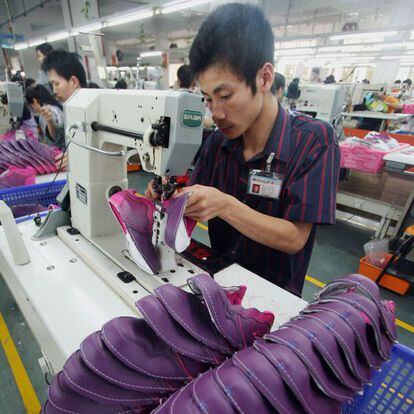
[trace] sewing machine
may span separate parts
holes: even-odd
[[[21,84],[9,82],[0,82],[0,134],[4,133],[8,130],[17,126],[23,114],[24,103],[23,88]]]
[[[333,124],[340,118],[344,103],[346,91],[341,85],[325,85],[313,84],[311,85],[302,85],[300,88],[300,95],[296,104],[296,110],[327,122]]]
[[[167,248],[161,237],[153,240],[161,257],[162,269],[158,275],[149,275],[128,258],[126,239],[108,206],[108,198],[113,192],[127,187],[127,159],[132,154],[140,156],[143,168],[159,177],[171,178],[160,190],[168,196],[175,184],[174,176],[183,174],[190,163],[201,141],[204,102],[201,97],[185,92],[81,89],[74,94],[65,105],[69,158],[69,184],[71,204],[71,226],[55,221],[63,212],[50,213],[44,223],[43,229],[52,228],[38,236],[40,230],[32,219],[17,224],[8,216],[8,226],[0,225],[0,263],[1,275],[5,280],[41,349],[43,356],[39,362],[44,373],[58,373],[65,361],[87,335],[101,328],[104,323],[117,316],[140,316],[134,304],[162,283],[169,282],[187,289],[186,280],[193,275],[205,272]],[[215,273],[214,278],[224,286],[246,285],[248,289],[243,304],[261,309],[275,312],[275,327],[285,323],[306,306],[305,301],[252,273],[237,264],[232,265]],[[155,220],[164,226],[166,218],[157,211]],[[9,216],[5,208],[0,201],[0,215]]]
[[[158,191],[163,193],[164,198],[170,197],[177,187],[176,176],[185,175],[201,143],[203,127],[204,98],[187,92],[130,90],[124,91],[88,89],[81,89],[73,95],[65,105],[65,112],[68,138],[69,170],[68,180],[70,197],[72,229],[58,228],[58,234],[69,247],[87,261],[92,260],[80,241],[89,243],[102,252],[149,291],[167,281],[179,286],[185,285],[189,274],[202,271],[179,256],[164,242],[163,236],[167,218],[160,205],[156,203],[153,243],[160,257],[161,269],[158,275],[151,275],[139,268],[130,258],[125,237],[108,204],[108,198],[118,191],[128,188],[127,171],[127,160],[131,155],[138,154],[144,170],[158,176]],[[118,290],[117,276],[108,276],[104,270],[101,275]],[[135,296],[128,300],[133,304]],[[81,233],[73,235],[73,231]]]

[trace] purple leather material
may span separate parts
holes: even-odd
[[[336,376],[346,387],[355,392],[361,391],[363,384],[354,377],[341,351],[341,349],[331,331],[316,321],[308,318],[297,318],[283,325],[290,329],[298,329],[305,334],[322,356],[332,371],[332,374]],[[266,336],[266,339],[273,340],[278,337],[284,337],[287,333],[285,329],[281,329]]]
[[[154,212],[154,203],[146,198],[135,195],[136,191],[132,189],[128,189],[115,193],[109,200],[109,204],[115,216],[124,232],[127,236],[129,247],[134,262],[144,270],[149,273],[156,274],[160,268],[159,258],[152,242],[154,220],[153,216]],[[128,240],[129,235],[131,240]]]
[[[158,297],[154,295],[149,295],[136,302],[136,306],[148,324],[156,333],[159,337],[173,349],[180,354],[199,361],[210,364],[217,365],[224,361],[225,356],[216,350],[208,347],[193,337],[178,324],[170,315]]]
[[[161,404],[155,409],[150,413],[152,414],[170,414],[171,405],[178,396],[181,391],[182,393],[182,389],[180,389],[173,394],[162,404]]]
[[[303,412],[310,414],[319,414],[321,409],[319,406],[323,400],[323,396],[318,392],[318,388],[314,384],[308,371],[301,361],[296,356],[291,349],[283,345],[265,342],[261,339],[255,342],[254,347],[268,359],[277,370],[282,378],[293,394],[299,401],[303,408]],[[351,400],[355,394],[350,392],[347,400]],[[325,400],[324,403],[328,404],[331,402]],[[336,406],[332,405],[333,409]]]
[[[74,392],[68,386],[64,378],[64,374],[61,372],[55,376],[49,389],[48,408],[53,407],[54,411],[50,411],[51,414],[57,412],[83,414],[124,414],[135,413],[137,414],[141,412],[141,408],[131,408],[120,406],[109,405],[97,403]]]
[[[21,153],[26,157],[24,158],[28,163],[30,165],[34,168],[41,174],[47,174],[49,170],[44,161],[34,153],[30,147],[24,145],[25,140],[19,140],[11,143],[16,150]]]
[[[354,288],[361,293],[365,295],[373,301],[377,306],[386,332],[393,341],[397,338],[396,326],[394,322],[394,315],[384,305],[381,299],[378,285],[374,282],[366,277],[358,274],[351,274],[339,279],[335,280],[326,286],[318,293],[317,298],[322,298],[344,290]]]
[[[259,353],[254,347],[250,347],[236,353],[232,358],[233,362],[247,377],[258,390],[280,414],[303,414],[303,407],[299,404],[298,400],[289,393],[287,386],[278,372],[266,357]]]
[[[100,330],[88,336],[80,345],[80,355],[84,363],[97,375],[109,382],[124,388],[143,392],[156,393],[172,393],[183,384],[177,381],[168,381],[162,380],[142,374],[127,367],[110,352],[102,340]]]
[[[163,205],[167,214],[167,222],[164,237],[166,242],[171,248],[179,253],[183,252],[188,246],[191,240],[191,233],[197,223],[194,220],[184,217],[184,212],[191,193],[184,193],[183,195],[163,201]],[[184,228],[186,234],[180,235],[184,239],[188,238],[187,242],[178,249],[176,240],[178,232]]]
[[[18,168],[11,165],[6,172],[0,174],[0,189],[17,187],[22,186],[35,185],[35,170],[29,166],[25,168]]]
[[[346,323],[350,326],[352,330],[360,350],[366,361],[369,366],[374,369],[379,369],[383,360],[378,353],[376,347],[367,335],[368,333],[366,322],[360,311],[353,306],[347,303],[338,301],[325,301],[321,302],[315,302],[310,304],[306,309],[301,312],[305,313],[319,311],[329,312],[334,314],[341,318]]]
[[[224,414],[232,414],[236,412],[231,404],[229,400],[218,385],[214,378],[214,370],[209,370],[193,380],[190,386],[192,398],[201,413],[208,414],[213,414],[217,413]]]
[[[293,358],[292,364],[296,363],[300,367],[304,365],[309,374],[322,392],[323,392],[329,397],[339,402],[342,402],[352,398],[355,392],[348,388],[333,374],[331,370],[324,361],[320,354],[303,331],[291,329],[285,329],[285,335],[267,339],[263,345],[266,345],[269,351],[273,351],[272,342],[282,345],[288,348],[295,354],[296,358]],[[301,361],[302,365],[296,362],[297,358]],[[300,347],[295,345],[300,342]],[[293,370],[295,365],[290,365]],[[280,348],[275,349],[280,351]]]
[[[231,354],[231,349],[228,343],[219,333],[211,319],[207,307],[198,300],[194,295],[183,290],[171,284],[166,284],[155,289],[154,293],[163,304],[165,308],[178,324],[197,340],[214,349],[226,354]]]
[[[361,382],[364,383],[371,381],[371,370],[369,366],[361,356],[357,352],[357,347],[353,331],[339,316],[325,312],[318,312],[310,314],[304,314],[300,317],[306,318],[310,318],[318,322],[334,335],[335,339],[342,349],[349,367],[354,376]]]
[[[56,409],[50,402],[48,399],[42,408],[40,414],[60,414],[65,413],[61,411]]]
[[[195,294],[201,294],[208,309],[211,317],[217,329],[237,350],[252,344],[256,337],[260,337],[269,331],[273,323],[274,317],[270,312],[260,312],[256,309],[252,308],[244,308],[239,305],[234,305],[229,302],[223,289],[208,274],[201,274],[188,280],[188,285]]]
[[[157,337],[155,333],[143,319],[138,319],[130,317],[120,317],[107,322],[102,328],[101,335],[105,344],[115,357],[130,368],[149,376],[166,380],[190,380],[196,376],[201,372],[207,369],[206,365],[199,362],[173,352],[169,346]]]
[[[48,208],[38,204],[31,204],[29,205],[24,205],[12,206],[11,209],[14,217],[16,218],[26,216],[32,214],[34,214],[48,210],[46,209]]]
[[[41,161],[43,167],[46,169],[47,173],[52,173],[56,172],[56,167],[53,160],[45,155],[40,146],[34,144],[34,142],[30,140],[18,140],[19,145],[23,148],[26,153],[31,154],[37,160]]]
[[[190,383],[181,389],[176,398],[172,401],[170,410],[170,414],[200,414],[200,411],[194,401],[193,401],[190,388],[192,384]]]
[[[74,392],[101,404],[112,405],[141,406],[154,405],[158,403],[158,398],[151,394],[140,392],[119,387],[106,381],[94,373],[85,365],[80,356],[79,351],[77,351],[64,363],[63,372],[68,385]]]
[[[242,413],[258,413],[262,414],[273,413],[274,411],[268,402],[253,385],[234,364],[231,359],[225,362],[214,370],[214,378],[237,412]]]
[[[368,298],[365,296],[355,292],[347,292],[331,296],[326,299],[322,299],[321,302],[326,301],[336,300],[348,303],[358,309],[367,317],[370,322],[371,323],[367,325],[372,328],[377,349],[380,355],[385,360],[389,360],[391,349],[393,345],[393,341],[384,332],[377,306]]]

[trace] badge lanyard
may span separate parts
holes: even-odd
[[[265,170],[255,169],[250,169],[249,174],[247,189],[247,194],[266,198],[275,199],[279,198],[283,182],[284,176],[285,175],[271,172],[271,165],[276,154],[272,152],[267,159],[266,164]]]

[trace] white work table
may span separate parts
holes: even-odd
[[[100,329],[105,322],[117,316],[139,316],[138,312],[133,309],[119,296],[87,265],[68,248],[56,235],[41,241],[32,241],[31,237],[37,229],[32,220],[17,225],[31,257],[30,263],[19,266],[15,265],[2,227],[0,225],[0,271],[15,299],[37,341],[51,373],[56,373],[61,369],[65,361],[79,346],[81,341],[89,334]],[[261,310],[268,310],[275,313],[275,327],[279,326],[296,315],[306,306],[306,302],[237,265],[233,265],[216,274],[215,278],[221,285],[232,286],[243,284],[248,286],[246,296],[243,302],[243,306],[253,306]],[[103,262],[114,275],[121,269],[104,257]],[[138,285],[135,289],[137,300],[150,293]]]
[[[54,173],[55,174],[36,175],[35,179],[35,183],[38,184],[40,184],[50,182],[54,179],[56,174]],[[57,176],[55,180],[55,181],[66,180],[67,178],[67,172],[60,172]]]
[[[396,122],[403,121],[409,119],[412,115],[412,114],[390,113],[386,113],[370,111],[354,111],[352,112],[341,112],[342,116],[353,117],[369,118],[376,119],[396,121]]]

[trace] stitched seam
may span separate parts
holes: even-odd
[[[119,352],[110,342],[107,337],[104,329],[102,329],[101,334],[104,339],[105,337],[105,344],[117,355],[122,359],[138,370],[138,371],[143,373],[152,377],[167,379],[172,379],[182,381],[186,380],[186,377],[170,377],[158,375],[155,375],[148,372],[135,364],[126,357]]]
[[[192,389],[192,394],[194,397],[196,401],[196,403],[198,407],[203,413],[207,413],[208,414],[208,410],[201,402],[197,394],[195,387],[199,379],[198,377],[193,384]],[[202,407],[204,408],[201,408]]]
[[[119,402],[122,404],[125,402],[138,403],[146,401],[149,402],[154,400],[150,398],[140,398],[132,399],[126,398],[116,399],[107,397],[100,394],[95,393],[86,389],[78,384],[75,383],[69,376],[66,371],[66,370],[61,371],[65,374],[66,378],[72,385],[88,394],[107,400],[112,401]]]
[[[233,344],[234,344],[239,347],[242,347],[242,344],[235,339],[231,337],[231,336],[227,334],[226,330],[224,330],[218,318],[215,307],[209,292],[206,288],[203,280],[199,278],[198,282],[201,284],[205,294],[206,294],[208,298],[208,302],[210,303],[209,309],[211,308],[213,312],[215,317],[215,321],[216,321],[220,328],[220,332]],[[227,308],[226,303],[225,306],[226,310]],[[221,296],[219,295],[219,296],[221,300]]]
[[[215,346],[220,348],[220,350],[223,350],[223,347],[222,347],[218,344],[211,341],[207,338],[193,330],[174,310],[168,303],[165,299],[165,298],[159,290],[157,290],[155,295],[159,296],[163,303],[174,316],[175,318],[179,320],[182,325],[192,334],[198,339],[201,341],[202,340],[208,343],[212,344],[212,346]]]
[[[240,407],[231,394],[231,393],[226,392],[226,387],[220,378],[219,379],[218,373],[220,369],[223,366],[219,366],[217,369],[217,370],[214,375],[215,379],[219,382],[220,387],[221,387],[225,394],[233,403],[236,407],[237,411],[242,414],[245,414],[243,410]]]
[[[276,396],[277,395],[273,394],[271,390],[259,379],[256,374],[253,373],[255,380],[260,383],[263,388],[273,397],[275,401],[277,401],[280,406],[288,413],[289,413],[289,411],[281,402]],[[251,372],[252,372],[238,357],[236,354],[233,358],[233,359],[238,361],[243,367],[246,371]]]
[[[301,402],[309,412],[313,413],[314,412],[308,404],[306,400],[302,395],[299,390],[294,380],[284,368],[281,363],[277,360],[272,353],[268,352],[267,348],[266,351],[271,359],[276,362],[277,367],[275,368],[282,370],[285,375],[289,380],[290,384],[290,386],[294,388],[296,391],[302,398],[300,398]],[[259,347],[264,348],[261,344]]]
[[[371,368],[375,368],[377,366],[372,364],[370,359],[368,356],[369,350],[368,345],[369,344],[365,343],[358,330],[355,326],[351,320],[350,322],[349,318],[346,319],[342,318],[340,313],[333,309],[323,307],[319,307],[319,309],[336,314],[337,316],[341,317],[342,320],[350,325],[353,330],[355,335],[357,338],[361,349]]]
[[[152,321],[148,316],[146,312],[144,311],[143,310],[139,303],[137,301],[136,305],[141,313],[142,313],[145,319],[150,325],[155,332],[168,344],[173,348],[185,355],[189,356],[201,361],[209,363],[214,363],[214,360],[213,360],[207,356],[203,355],[196,354],[190,351],[184,349],[171,341],[160,332]]]
[[[129,387],[134,387],[134,389],[144,389],[151,390],[159,392],[165,392],[169,390],[161,387],[152,386],[154,387],[148,386],[136,386],[133,384],[123,382],[116,379],[107,375],[100,370],[93,364],[90,361],[86,356],[83,349],[83,348],[82,344],[80,347],[80,351],[82,356],[82,358],[87,365],[91,367],[102,376],[105,378],[110,380],[118,384]]]
[[[336,337],[337,336],[340,340],[340,342],[342,342],[341,346],[345,348],[349,358],[351,359],[352,363],[353,366],[354,364],[354,370],[359,372],[356,361],[352,352],[345,340],[338,331],[337,331],[331,327],[324,321],[314,316],[309,315],[307,316],[311,318],[317,320],[322,323],[325,327],[329,327],[332,331]]]
[[[379,348],[379,353],[385,358],[387,358],[383,349],[382,345],[380,327],[378,323],[378,319],[376,320],[373,316],[371,312],[363,305],[349,298],[345,298],[339,297],[334,296],[333,298],[350,304],[361,310],[363,312],[370,318],[372,324],[375,329],[376,335],[375,334],[378,350]]]
[[[348,399],[349,397],[343,394],[338,393],[338,392],[333,390],[327,382],[325,382],[323,378],[310,359],[298,348],[296,348],[297,353],[299,353],[301,357],[305,359],[306,362],[309,366],[314,375],[317,377],[319,382],[324,386],[326,390],[329,390],[330,394],[335,396],[336,398],[341,399]],[[276,337],[276,340],[288,347],[288,343],[284,340],[280,338]],[[303,328],[299,327],[297,327],[301,329]]]

